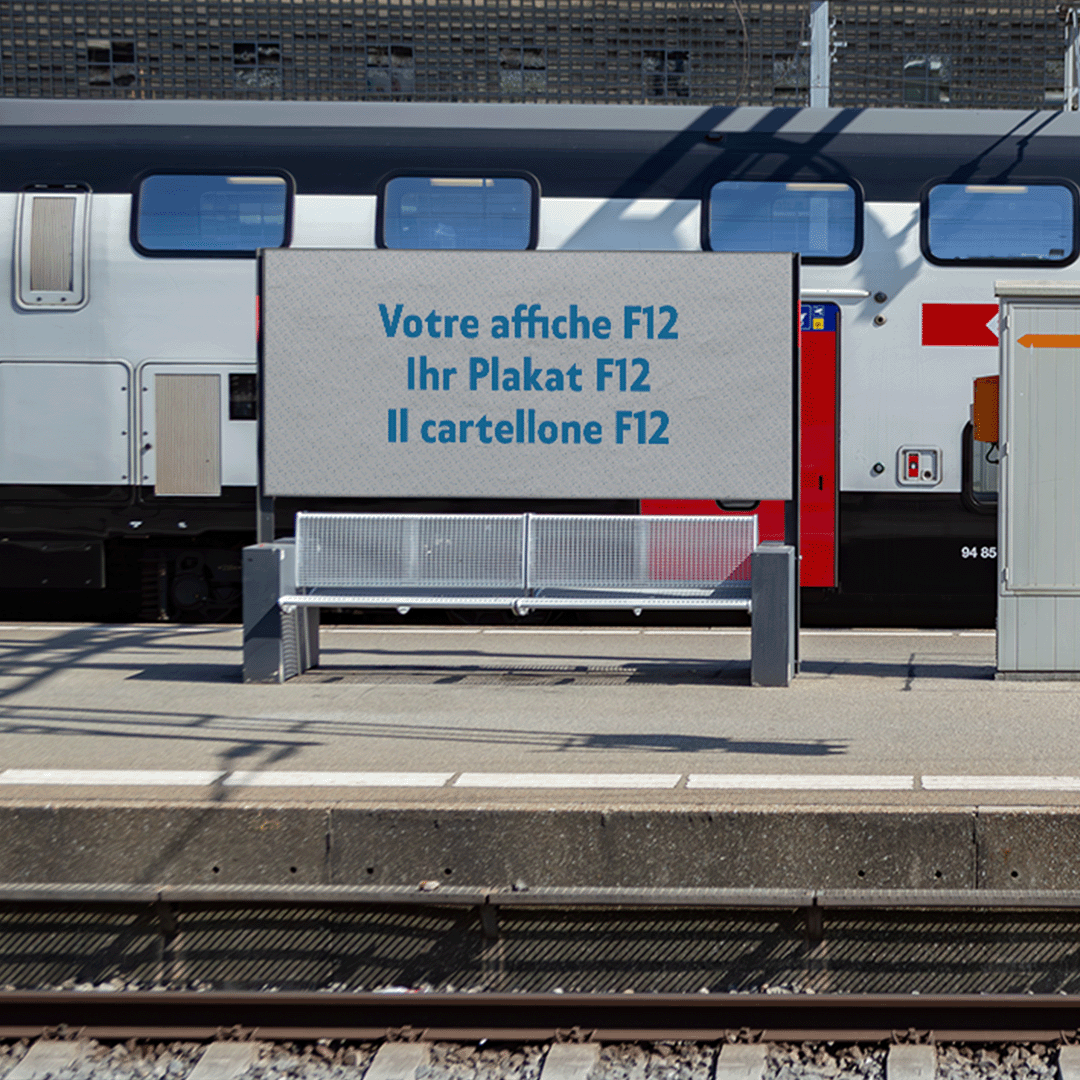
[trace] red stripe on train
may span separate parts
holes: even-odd
[[[955,304],[923,303],[922,308],[922,346],[998,346],[998,336],[986,325],[998,314],[998,304]]]

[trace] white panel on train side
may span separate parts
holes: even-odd
[[[130,367],[121,360],[80,361],[0,360],[0,484],[129,485],[131,469]]]
[[[130,243],[130,195],[94,194],[91,200],[89,279],[89,303],[81,310],[18,311],[10,300],[0,305],[0,350],[11,357],[121,357],[133,361],[146,357],[173,357],[197,360],[236,360],[250,365],[240,370],[254,371],[256,274],[255,259],[209,258],[148,258],[135,252]],[[18,196],[3,196],[0,205],[7,220],[9,199],[13,205]],[[4,231],[13,245],[13,233],[5,223]]]
[[[922,308],[925,303],[994,304],[994,280],[1001,277],[1002,267],[935,266],[924,259],[919,246],[919,208],[917,203],[870,203],[866,204],[864,246],[861,258],[848,267],[807,267],[803,279],[804,289],[826,269],[849,270],[851,283],[871,293],[862,301],[842,302],[840,476],[841,490],[890,492],[904,490],[897,478],[896,455],[902,446],[941,447],[941,481],[925,491],[959,492],[962,482],[962,432],[969,418],[973,378],[996,372],[997,345],[927,346],[922,345]],[[872,298],[879,291],[888,297],[882,304]],[[885,468],[878,474],[873,470],[879,462]]]
[[[0,260],[0,295],[14,299],[14,270],[16,253],[15,238],[17,234],[17,212],[19,201],[19,193],[0,192],[0,252],[7,253]],[[8,305],[0,303],[0,312]],[[6,316],[0,314],[0,320],[6,321]]]
[[[256,266],[254,259],[187,258],[146,258],[135,252],[130,243],[130,195],[93,195],[91,199],[89,302],[82,310],[19,311],[12,302],[0,305],[0,360],[75,362],[101,356],[122,358],[133,364],[147,357],[183,364],[209,365],[206,370],[222,374],[223,409],[228,409],[228,373],[255,373],[255,332]],[[0,482],[119,483],[121,474],[136,475],[136,465],[115,470],[116,453],[106,454],[107,467],[93,457],[77,459],[78,449],[63,453],[47,467],[38,446],[34,476],[27,476],[22,457],[18,472],[0,465]],[[252,486],[256,479],[255,422],[226,420],[222,424],[222,484]],[[106,428],[112,415],[91,396],[70,391],[59,407],[76,409],[92,427],[93,413],[101,411]],[[0,203],[0,238],[14,245],[17,194],[1,194]],[[53,433],[48,410],[54,403],[43,400],[30,420],[40,417],[41,431]],[[0,261],[0,277],[11,297],[11,259]],[[174,370],[205,370],[180,366]]]
[[[376,197],[365,195],[296,195],[294,199],[291,247],[308,248],[337,248],[370,249],[375,247]]]
[[[538,248],[542,250],[700,250],[701,204],[696,200],[565,198],[542,198],[540,206]]]
[[[191,363],[178,360],[151,360],[139,365],[138,377],[139,393],[138,412],[140,440],[138,446],[140,465],[138,482],[144,486],[154,486],[157,482],[157,447],[159,435],[155,412],[155,375],[160,374],[187,374],[218,375],[220,382],[220,481],[222,486],[253,486],[256,481],[257,457],[257,424],[251,420],[229,420],[229,374],[250,370],[228,361],[217,363]]]

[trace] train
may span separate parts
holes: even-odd
[[[708,251],[798,251],[802,315],[801,577],[804,621],[851,623],[992,624],[996,591],[996,447],[973,439],[972,382],[997,371],[996,280],[1070,278],[1079,252],[1080,115],[1064,112],[512,104],[8,99],[0,105],[0,242],[8,245],[6,303],[0,305],[0,602],[8,611],[89,597],[126,617],[202,620],[235,618],[240,600],[240,549],[255,536],[257,450],[257,251],[268,246],[702,252],[700,273],[709,273]],[[761,538],[783,536],[783,506],[660,499],[527,503],[509,499],[485,502],[485,511],[758,514]],[[465,500],[306,501],[307,508],[456,511],[477,508]],[[277,531],[288,534],[297,504],[278,499]]]

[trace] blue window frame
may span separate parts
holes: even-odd
[[[387,248],[412,249],[524,250],[534,245],[536,200],[534,185],[521,177],[429,177],[401,176],[388,181],[383,192],[382,243]]]
[[[154,174],[143,179],[137,191],[132,238],[137,249],[146,254],[235,255],[253,255],[259,248],[285,246],[289,219],[290,185],[284,177],[271,175]]]
[[[985,184],[939,184],[928,190],[923,209],[923,247],[928,258],[941,263],[991,263],[1006,262],[1018,265],[1066,263],[1076,255],[1076,198],[1072,188],[1062,184],[991,185]]]
[[[722,181],[713,185],[709,196],[707,246],[714,251],[790,251],[800,253],[806,261],[844,261],[854,257],[861,241],[858,212],[859,204],[855,189],[847,183],[753,181]]]

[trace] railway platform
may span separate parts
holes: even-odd
[[[1080,890],[1080,752],[1075,735],[1080,689],[1068,682],[1020,683],[994,680],[994,634],[988,631],[803,630],[801,673],[790,689],[749,687],[749,631],[741,628],[393,625],[324,627],[321,667],[282,686],[240,683],[240,628],[202,626],[7,624],[0,631],[0,886],[32,883],[206,885],[352,885],[426,888],[630,888]]]

